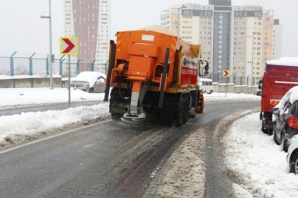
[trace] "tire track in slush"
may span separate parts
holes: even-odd
[[[205,125],[205,145],[204,152],[206,168],[205,175],[206,176],[204,198],[213,198],[222,197],[224,198],[231,197],[231,187],[233,182],[230,179],[224,172],[223,168],[224,166],[223,161],[220,155],[220,147],[218,141],[213,138],[215,129],[217,124],[220,120],[215,120]]]
[[[233,178],[229,177],[226,173],[225,166],[222,154],[222,149],[223,147],[220,141],[221,137],[228,131],[230,126],[235,120],[240,118],[248,114],[259,111],[257,109],[253,109],[248,111],[241,111],[235,112],[223,118],[218,119],[212,121],[204,126],[205,132],[205,138],[206,136],[205,143],[204,154],[205,158],[206,170],[205,175],[206,173],[205,187],[204,198],[211,198],[224,197],[222,198],[230,197],[234,197],[233,188],[232,190]]]

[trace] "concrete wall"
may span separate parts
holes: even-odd
[[[242,85],[236,85],[232,83],[226,83],[228,84],[222,83],[220,84],[215,82],[214,84],[213,82],[213,91],[219,93],[226,93],[224,92],[233,93],[240,93],[251,94],[255,94],[257,90],[258,87],[256,86],[250,87],[252,86]]]
[[[49,87],[50,81],[51,80],[47,77],[42,78],[38,77],[39,78],[24,78],[6,79],[0,79],[0,88],[34,88],[45,87]],[[62,81],[60,77],[53,77],[53,86],[59,88],[63,87],[63,85]]]

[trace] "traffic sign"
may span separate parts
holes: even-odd
[[[228,70],[223,70],[223,77],[229,77],[230,75],[230,71]]]
[[[76,37],[60,37],[60,54],[63,55],[74,55],[74,56],[78,55],[78,38]]]

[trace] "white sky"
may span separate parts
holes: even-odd
[[[48,15],[48,0],[0,0],[0,23],[1,27],[0,36],[0,55],[10,55],[16,50],[20,56],[23,54],[29,56],[35,52],[37,54],[47,54],[49,51],[49,24],[48,19],[41,19],[40,15]],[[160,11],[169,8],[173,5],[177,4],[194,3],[208,5],[208,0],[130,0],[126,1],[122,0],[111,0],[111,13],[112,17],[111,26],[111,35],[113,35],[118,31],[130,29],[136,29],[150,25],[156,24],[160,24]],[[279,18],[284,27],[283,36],[283,45],[282,56],[297,56],[298,46],[298,38],[295,33],[298,32],[298,25],[296,21],[298,14],[296,10],[298,7],[298,1],[294,0],[232,0],[232,5],[262,5],[264,9],[273,9],[275,14],[275,18]],[[51,0],[52,4],[52,26],[53,52],[59,57],[59,38],[64,35],[64,0]]]
[[[252,192],[256,192],[263,197],[281,197],[285,198],[292,197],[298,197],[298,176],[289,173],[289,169],[286,159],[286,153],[282,151],[281,146],[277,146],[274,142],[272,137],[261,132],[261,123],[259,119],[259,113],[252,113],[238,120],[236,119],[241,116],[235,115],[236,118],[229,131],[221,140],[224,145],[225,154],[224,160],[227,167],[227,172],[241,177],[239,184],[234,183],[233,187],[237,196],[235,196],[241,198],[258,197]],[[0,116],[0,144],[7,144],[4,138],[8,138],[13,142],[17,142],[27,138],[39,137],[41,132],[45,132],[50,133],[58,128],[63,128],[63,126],[86,121],[100,117],[105,118],[109,117],[109,104],[106,102],[98,105],[86,106],[78,107],[60,111],[51,111],[31,113],[23,113],[18,115],[4,116]],[[0,109],[12,105],[19,105],[56,102],[68,102],[68,89],[58,88],[51,90],[47,88],[38,88],[32,89],[28,88],[26,89],[0,89],[0,96],[6,96],[0,100]],[[214,93],[212,94],[205,94],[205,105],[212,105],[212,102],[216,102],[221,100],[233,102],[243,100],[250,100],[260,101],[260,97],[255,95],[237,94],[227,93],[226,98],[224,93]],[[89,100],[103,100],[105,94],[91,94],[78,90],[72,91],[72,101]],[[196,177],[201,177],[204,182],[204,169],[195,170],[192,174]],[[4,150],[0,152],[0,158],[2,153],[9,152]],[[249,113],[249,110],[243,110],[243,113]],[[226,120],[232,120],[228,116]],[[187,139],[184,141],[193,141]]]

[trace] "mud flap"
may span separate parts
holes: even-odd
[[[196,113],[203,113],[204,105],[204,99],[203,92],[201,91],[199,91],[198,96],[198,104]]]

